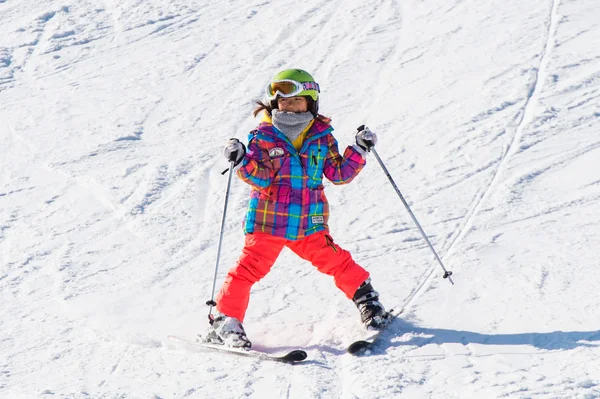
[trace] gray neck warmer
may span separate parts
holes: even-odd
[[[298,113],[290,112],[285,112],[274,109],[272,112],[272,121],[273,125],[287,137],[292,142],[296,139],[314,118],[314,116],[309,112]]]

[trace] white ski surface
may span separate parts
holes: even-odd
[[[167,338],[172,341],[184,344],[190,347],[225,352],[242,356],[259,358],[259,359],[272,361],[292,364],[304,361],[307,357],[307,353],[302,350],[294,350],[282,355],[275,355],[255,350],[249,349],[248,350],[239,348],[235,348],[222,345],[194,341],[176,336],[171,335]]]

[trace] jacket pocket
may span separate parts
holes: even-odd
[[[314,189],[310,191],[310,198],[308,220],[308,229],[317,227],[320,225],[327,227],[328,220],[329,216],[329,206],[323,189]]]
[[[270,229],[277,228],[282,228],[286,226],[289,220],[290,214],[290,198],[292,190],[290,186],[270,186],[269,188],[260,191],[258,195],[258,202],[255,210],[256,214],[255,222],[258,226],[262,226],[262,231],[266,228]]]
[[[290,197],[290,194],[292,190],[290,186],[276,185],[272,185],[267,188],[259,192],[259,199],[264,200],[269,200],[275,202],[279,202],[283,201],[288,202]]]
[[[321,185],[322,181],[324,162],[324,154],[326,154],[320,145],[311,146],[307,154],[306,169],[306,173],[309,178],[309,187],[312,186],[312,187]]]
[[[280,172],[283,166],[284,166],[286,162],[289,162],[289,154],[284,155],[270,160],[272,169],[273,169],[273,173],[276,180],[280,180],[281,179]]]

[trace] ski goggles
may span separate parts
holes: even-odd
[[[269,83],[266,90],[268,98],[271,100],[275,99],[278,96],[285,98],[292,97],[296,96],[305,91],[312,90],[320,93],[320,89],[318,83],[314,82],[298,82],[293,80],[286,79],[278,81]]]

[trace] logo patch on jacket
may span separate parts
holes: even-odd
[[[269,154],[270,158],[277,158],[282,157],[285,153],[283,149],[279,147],[277,147],[270,150],[269,149]]]
[[[312,216],[311,219],[312,223],[315,224],[324,224],[324,217],[322,216]]]

